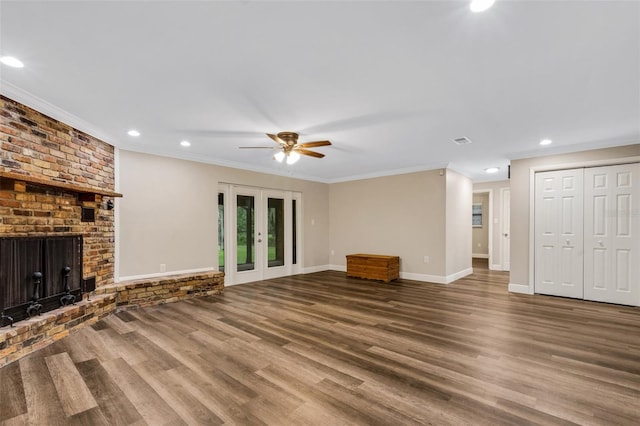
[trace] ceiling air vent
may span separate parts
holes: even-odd
[[[466,137],[458,137],[460,138],[455,138],[451,140],[458,145],[464,145],[472,143],[472,141]]]

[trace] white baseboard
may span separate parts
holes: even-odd
[[[346,272],[346,265],[340,265],[330,264],[328,267],[329,270],[339,271],[344,272]]]
[[[400,277],[404,279],[408,279],[413,280],[433,283],[442,284],[448,284],[473,273],[473,268],[469,268],[447,276],[432,275],[411,273],[404,272],[400,272]]]
[[[442,284],[446,284],[446,277],[433,275],[404,272],[400,272],[400,278],[405,279],[433,283]]]
[[[204,268],[185,270],[169,271],[158,273],[145,274],[129,276],[118,277],[114,278],[114,283],[118,283],[124,281],[152,278],[182,274],[194,274],[206,272],[215,271],[215,267],[208,267]]]
[[[490,270],[498,271],[502,271],[503,269],[501,264],[493,264],[489,265],[489,267]]]
[[[509,283],[508,287],[508,291],[510,292],[524,294],[534,294],[533,289],[527,285],[523,285],[519,284]]]
[[[308,267],[303,269],[302,272],[304,274],[319,272],[325,271],[328,270],[333,270],[332,265],[318,265],[320,266],[316,266]]]
[[[449,275],[446,278],[446,284],[448,284],[452,282],[462,278],[469,275],[473,274],[473,268],[467,268],[467,269],[459,271],[459,272]]]
[[[489,257],[489,255],[487,254],[480,254],[472,253],[472,258],[477,258],[488,259]]]
[[[405,272],[400,272],[400,278],[405,279],[424,282],[442,284],[448,284],[456,280],[473,273],[473,268],[469,268],[448,276],[432,275],[415,273]],[[337,271],[346,272],[346,265],[336,265],[330,264],[327,269]],[[316,270],[311,272],[317,272]]]

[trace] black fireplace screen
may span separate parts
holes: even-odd
[[[35,295],[42,306],[41,313],[61,307],[61,297],[65,295],[65,279],[71,294],[80,299],[82,279],[82,236],[57,236],[55,237],[12,237],[0,238],[0,310],[4,311],[5,315],[12,317],[14,321],[18,321],[29,316],[27,311],[33,301]],[[39,271],[42,275],[39,285],[35,289],[34,276]],[[71,271],[64,271],[67,266]]]

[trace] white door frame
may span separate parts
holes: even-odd
[[[493,189],[479,189],[473,191],[473,194],[489,194],[488,209],[487,217],[482,219],[487,224],[488,236],[488,242],[487,246],[488,252],[488,264],[489,268],[491,268],[493,257]],[[473,255],[473,247],[472,249],[472,257]]]
[[[535,258],[534,256],[535,252],[535,172],[571,169],[578,168],[603,166],[625,164],[640,162],[640,156],[633,157],[628,157],[612,159],[606,159],[573,163],[563,163],[554,165],[534,166],[529,168],[529,260],[528,264],[529,274],[528,286],[509,284],[509,291],[528,294],[534,294]]]

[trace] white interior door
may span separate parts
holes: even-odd
[[[585,251],[584,298],[590,300],[631,305],[640,305],[640,163],[633,164],[591,168],[585,170],[585,238],[584,243]]]
[[[535,292],[545,294],[583,299],[583,169],[566,170],[536,173],[535,182]]]
[[[510,189],[506,188],[501,188],[502,210],[502,243],[501,247],[502,261],[502,271],[510,271]]]

